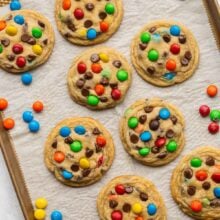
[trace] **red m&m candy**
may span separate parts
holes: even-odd
[[[109,28],[109,24],[107,22],[103,21],[101,22],[100,23],[100,30],[103,32],[107,32]]]
[[[161,137],[159,138],[155,141],[156,148],[157,147],[163,147],[164,146],[166,142],[166,138],[162,137]]]
[[[123,219],[123,215],[121,211],[120,210],[116,210],[112,212],[111,215],[111,219],[114,220],[122,220]]]
[[[205,105],[202,105],[201,107],[200,105],[199,112],[202,117],[207,117],[209,115],[210,111],[210,110],[209,106]]]
[[[166,69],[172,71],[174,71],[176,68],[176,64],[175,60],[171,59],[169,59],[166,63]]]
[[[215,122],[211,122],[208,127],[208,129],[211,134],[216,134],[219,130],[219,125]]]
[[[219,183],[220,183],[220,172],[216,172],[214,173],[213,173],[211,177],[214,182]]]
[[[204,170],[200,170],[196,172],[196,176],[197,180],[201,181],[205,181],[203,180],[207,179],[208,175],[206,171]]]
[[[80,20],[84,18],[84,13],[82,9],[78,8],[76,10],[75,8],[74,15],[77,20]]]
[[[26,65],[26,61],[25,57],[21,56],[17,57],[16,63],[18,67],[22,68],[23,67]]]
[[[20,44],[14,44],[12,48],[12,50],[15,54],[19,54],[23,52],[23,46]]]
[[[96,138],[96,142],[99,147],[104,147],[106,144],[106,140],[103,136],[99,136]]]
[[[170,52],[171,52],[176,55],[177,54],[181,53],[180,52],[180,45],[176,43],[175,43],[173,44],[172,44],[170,48]]]
[[[81,74],[85,73],[87,69],[87,67],[85,63],[84,62],[80,62],[79,64],[78,62],[77,69],[80,74]]]
[[[115,186],[115,190],[117,194],[122,195],[125,193],[125,189],[124,185],[120,184],[119,184]]]
[[[115,100],[119,100],[121,97],[121,93],[119,89],[113,89],[111,93],[112,98]]]
[[[191,202],[190,206],[192,210],[192,211],[196,212],[200,212],[202,209],[202,203],[200,201],[196,200],[195,200]]]

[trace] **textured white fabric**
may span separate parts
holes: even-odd
[[[213,136],[208,133],[207,128],[210,119],[201,119],[198,112],[199,106],[204,103],[208,104],[213,108],[219,108],[219,97],[212,99],[207,98],[205,92],[206,86],[211,83],[219,83],[220,77],[219,73],[220,67],[219,56],[201,0],[187,0],[183,1],[177,0],[132,0],[124,1],[125,14],[122,24],[118,32],[108,41],[103,44],[116,48],[126,55],[130,62],[130,44],[133,37],[145,23],[155,19],[174,19],[183,23],[191,29],[198,41],[201,52],[200,65],[194,76],[184,83],[168,88],[157,88],[145,82],[133,71],[133,82],[124,102],[114,109],[95,112],[80,106],[73,102],[69,96],[66,83],[66,75],[73,58],[88,48],[72,45],[63,39],[56,29],[54,18],[54,0],[22,0],[23,8],[34,9],[46,15],[53,24],[56,35],[56,42],[54,50],[48,62],[41,67],[33,71],[33,84],[28,87],[23,86],[18,75],[9,74],[0,70],[0,95],[8,99],[10,105],[6,112],[6,116],[14,117],[17,126],[11,132],[32,199],[43,196],[50,202],[47,211],[48,215],[54,208],[62,211],[65,220],[98,220],[96,209],[96,197],[102,186],[115,176],[125,174],[135,174],[143,176],[153,181],[164,198],[168,213],[168,220],[189,220],[177,207],[170,195],[169,183],[171,172],[182,156],[199,146],[208,145],[218,146],[220,142],[220,134]],[[49,172],[43,162],[43,152],[45,139],[53,126],[62,119],[74,116],[91,116],[101,121],[113,135],[116,149],[116,156],[112,167],[107,174],[97,183],[88,187],[80,188],[70,188],[59,183]],[[163,167],[155,168],[146,167],[136,162],[124,151],[119,137],[118,128],[119,120],[125,109],[137,99],[154,97],[155,96],[163,98],[177,105],[182,111],[186,120],[186,145],[184,150],[175,161]],[[41,129],[39,133],[35,134],[30,133],[21,118],[23,111],[31,107],[32,103],[38,99],[45,103],[45,111],[40,114],[35,114],[35,118],[41,122]],[[1,217],[8,220],[20,219],[17,215],[13,217],[7,217],[7,213],[2,213]],[[0,9],[0,14],[3,14],[3,9]]]

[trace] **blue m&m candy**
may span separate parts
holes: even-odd
[[[92,28],[88,30],[87,33],[87,38],[90,40],[92,40],[96,38],[97,36],[97,31],[94,29]]]
[[[19,0],[12,0],[12,2],[10,4],[10,10],[14,11],[15,10],[20,10],[21,8],[21,2],[20,4]]]
[[[177,25],[172,25],[170,28],[170,34],[174,36],[179,36],[181,31],[180,27]]]
[[[163,76],[164,78],[168,80],[172,80],[176,75],[175,73],[169,72],[167,74],[166,72]]]
[[[76,126],[74,129],[75,132],[80,135],[84,135],[86,132],[86,130],[84,126],[78,125],[80,126]]]
[[[62,137],[66,137],[70,135],[71,131],[69,127],[65,126],[60,129],[60,134]]]
[[[23,25],[25,21],[23,16],[21,15],[16,15],[14,18],[15,23],[22,25]]]
[[[73,174],[65,170],[61,172],[63,173],[62,174],[63,178],[68,180],[72,178],[73,176]]]
[[[159,117],[164,120],[168,119],[170,116],[170,111],[166,108],[162,108],[159,113]]]
[[[150,140],[151,140],[152,136],[150,132],[149,131],[145,131],[141,133],[140,136],[141,141],[146,142]]]
[[[157,206],[156,208],[155,204],[151,203],[147,206],[147,211],[150,216],[151,214],[151,216],[156,214],[157,210]]]
[[[220,187],[215,187],[214,190],[214,194],[216,198],[220,198]]]
[[[27,72],[27,73],[22,74],[21,76],[21,80],[24,85],[30,85],[32,82],[32,75],[31,74]]]
[[[51,220],[62,220],[63,218],[62,213],[60,211],[56,210],[54,210],[51,214]]]
[[[30,131],[34,133],[38,132],[40,128],[40,125],[38,121],[34,120],[32,120],[29,124],[28,126]]]
[[[22,115],[24,122],[27,122],[28,123],[32,121],[34,117],[32,112],[30,111],[26,111],[22,113],[24,114]]]

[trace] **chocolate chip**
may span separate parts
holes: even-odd
[[[139,141],[139,137],[137,135],[133,134],[130,136],[130,141],[135,144],[136,143]]]
[[[149,30],[150,34],[151,33],[155,32],[157,28],[154,26],[155,27],[151,27]]]
[[[94,151],[95,150],[89,149],[87,148],[85,152],[86,157],[89,158],[93,155]]]
[[[85,83],[84,79],[78,79],[76,83],[76,85],[78,88],[82,88],[83,87]]]
[[[196,187],[194,186],[188,186],[187,191],[188,195],[193,196],[196,192]]]
[[[165,152],[161,152],[157,157],[157,158],[162,159],[164,159],[167,155],[169,153]]]
[[[73,32],[77,31],[76,30],[76,28],[74,24],[72,23],[67,23],[67,25],[68,29],[69,29]]]
[[[84,27],[87,28],[91,27],[93,24],[94,23],[90,20],[86,20],[84,23]]]
[[[179,39],[179,43],[184,44],[186,43],[186,36],[181,34],[178,39]]]
[[[30,53],[27,57],[28,62],[31,62],[35,60],[36,58],[36,56],[31,54]]]
[[[117,68],[120,68],[122,64],[120,60],[114,60],[112,64]]]
[[[192,56],[192,55],[190,51],[186,51],[184,57],[189,60],[191,60]]]
[[[98,54],[92,54],[90,58],[91,62],[96,63],[100,61],[100,58]]]
[[[127,186],[125,187],[125,191],[127,194],[131,194],[133,191],[133,187],[131,186]]]
[[[220,200],[218,199],[214,199],[210,202],[210,206],[214,208],[219,207],[220,207]]]
[[[125,203],[122,208],[124,212],[128,213],[129,212],[131,211],[131,205],[129,203]]]
[[[147,44],[141,43],[139,45],[140,50],[145,50],[147,48]]]
[[[45,24],[41,21],[38,20],[38,25],[43,28],[45,28]]]
[[[149,126],[151,130],[155,131],[159,128],[160,124],[160,122],[158,120],[154,119],[150,121]]]
[[[106,103],[108,100],[108,98],[106,97],[101,97],[99,98],[102,103]]]
[[[87,3],[85,6],[85,7],[88,11],[92,11],[94,8],[94,4],[92,3]]]
[[[97,135],[101,134],[100,130],[96,127],[93,129],[93,134],[96,135]]]
[[[109,81],[108,78],[105,77],[100,80],[100,84],[102,84],[104,86],[108,86],[109,85]]]
[[[72,144],[73,143],[73,139],[69,136],[65,138],[64,141],[66,144]]]
[[[155,154],[159,153],[160,150],[161,149],[155,146],[151,148],[151,152]]]
[[[191,179],[193,175],[193,170],[190,168],[186,168],[188,169],[185,169],[184,173],[184,177],[188,179]]]
[[[118,87],[118,83],[117,82],[115,83],[111,83],[109,84],[111,88],[117,88]]]
[[[141,115],[139,118],[139,122],[142,124],[144,124],[146,122],[147,118],[147,116],[145,115]]]
[[[92,169],[84,169],[82,172],[83,177],[86,177],[90,174],[91,170]]]
[[[74,163],[71,167],[71,169],[72,171],[77,172],[79,170],[79,166],[75,164]]]
[[[21,36],[21,40],[22,42],[26,42],[32,37],[30,36],[29,35],[25,33],[26,34],[22,34]]]
[[[140,199],[143,201],[147,201],[148,199],[148,195],[145,193],[141,192],[140,195]]]
[[[164,36],[163,34],[163,40],[167,43],[169,43],[171,39],[170,35],[169,34],[165,34]]]
[[[169,129],[166,133],[166,137],[169,138],[173,138],[174,136],[174,131],[171,129]]]
[[[165,59],[169,54],[169,53],[165,51],[162,55]]]
[[[108,15],[104,12],[100,12],[99,14],[99,18],[102,20],[104,20],[107,16]]]
[[[172,115],[170,118],[174,125],[178,122],[176,121],[178,121],[176,116]]]
[[[146,106],[144,109],[145,112],[147,113],[151,113],[153,111],[153,107],[151,106]]]
[[[208,190],[210,189],[211,185],[209,182],[204,182],[202,185],[203,189]]]
[[[68,38],[72,36],[70,33],[65,33],[64,36],[66,38]]]
[[[109,207],[113,209],[117,207],[118,203],[118,202],[114,200],[110,200],[109,203]]]
[[[15,57],[15,55],[13,54],[9,54],[11,55],[7,55],[7,59],[10,61],[14,61]]]
[[[89,80],[93,78],[93,74],[90,72],[86,72],[84,75],[84,79]]]
[[[189,60],[184,57],[181,59],[181,62],[182,66],[187,66],[189,62]]]
[[[214,166],[215,165],[215,161],[213,157],[209,156],[208,156],[206,160],[206,165],[210,166]]]
[[[89,96],[90,93],[88,89],[83,88],[81,91],[81,94],[86,97]]]
[[[10,42],[11,41],[7,38],[5,38],[1,40],[1,44],[5,47],[9,46]]]
[[[27,43],[31,45],[35,45],[36,44],[36,40],[32,37],[31,37],[27,40],[26,44]]]
[[[102,147],[99,147],[96,143],[95,148],[96,146],[96,153],[98,153],[102,151]]]
[[[56,149],[57,147],[57,141],[54,141],[52,144],[52,148]]]
[[[147,72],[152,75],[155,73],[155,67],[151,66],[147,68]]]
[[[48,43],[48,39],[46,39],[42,41],[44,45],[47,45]]]

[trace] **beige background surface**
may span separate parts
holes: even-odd
[[[190,219],[183,215],[170,196],[169,183],[171,172],[182,156],[197,146],[206,145],[218,146],[220,142],[220,134],[213,136],[207,132],[208,119],[201,119],[197,112],[200,105],[205,103],[214,108],[219,108],[220,95],[214,99],[206,98],[205,89],[208,84],[220,81],[219,69],[220,71],[219,53],[214,42],[201,0],[187,0],[183,1],[177,0],[156,0],[152,1],[140,0],[130,0],[125,3],[125,16],[120,29],[105,45],[111,46],[121,51],[130,61],[129,46],[133,37],[143,25],[154,19],[174,19],[183,23],[191,29],[198,41],[201,52],[201,58],[199,68],[194,76],[183,84],[168,88],[158,88],[146,83],[134,72],[132,86],[127,95],[125,102],[114,109],[98,112],[93,112],[73,103],[67,92],[66,75],[73,58],[79,53],[85,51],[86,48],[72,45],[64,40],[56,30],[53,13],[54,5],[54,0],[22,0],[23,7],[36,10],[46,15],[53,24],[56,34],[56,42],[53,54],[46,64],[33,72],[33,84],[29,87],[22,86],[19,76],[12,75],[0,70],[0,95],[8,99],[10,106],[5,113],[16,119],[16,127],[11,133],[14,139],[15,145],[26,179],[33,200],[42,195],[49,200],[48,215],[52,209],[62,210],[65,220],[94,220],[98,219],[96,208],[96,197],[101,187],[115,176],[123,174],[136,174],[146,177],[153,181],[163,196],[167,207],[169,220],[185,220]],[[73,189],[58,183],[43,164],[43,146],[48,133],[55,124],[64,118],[78,115],[83,116],[92,116],[100,120],[112,133],[116,147],[116,157],[110,170],[100,182],[89,187],[78,189]],[[118,124],[120,118],[125,109],[137,99],[158,96],[177,105],[182,111],[186,119],[186,146],[179,158],[169,165],[159,168],[149,168],[135,162],[125,152],[119,139]],[[5,173],[2,158],[0,158],[1,172],[0,179],[1,189],[0,193],[1,217],[7,220],[14,219],[18,220],[22,219],[17,208],[7,174]],[[45,111],[41,114],[35,114],[35,118],[40,121],[42,129],[36,134],[29,133],[27,126],[21,119],[22,112],[30,107],[33,101],[39,99],[45,103]],[[0,9],[2,15],[6,9]]]

